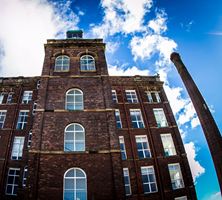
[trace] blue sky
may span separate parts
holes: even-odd
[[[222,73],[222,1],[218,0],[211,1],[171,0],[90,0],[86,1],[78,0],[69,1],[41,0],[26,1],[22,0],[2,0],[0,10],[0,76],[16,76],[20,75],[27,76],[40,75],[44,56],[44,50],[43,45],[48,38],[64,38],[64,33],[70,29],[83,29],[85,38],[103,38],[107,44],[106,54],[110,75],[134,75],[138,74],[145,75],[159,73],[165,84],[165,90],[169,99],[183,138],[195,182],[198,199],[203,200],[220,200],[219,188],[207,145],[194,110],[180,78],[169,58],[171,51],[178,51],[211,109],[220,130],[222,130],[222,123],[221,119],[222,109],[221,103],[222,97],[220,86],[220,77]]]

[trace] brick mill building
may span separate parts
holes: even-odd
[[[185,200],[196,199],[196,194],[188,162],[180,134],[167,98],[163,89],[163,85],[158,76],[109,76],[105,56],[105,45],[102,39],[81,39],[82,31],[68,31],[66,39],[59,40],[49,39],[45,45],[45,57],[41,77],[17,77],[0,79],[0,199],[18,199],[89,200],[121,200],[125,199],[136,200]]]

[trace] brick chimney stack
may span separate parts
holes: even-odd
[[[204,133],[209,147],[214,164],[216,171],[221,191],[222,191],[222,141],[220,132],[208,107],[204,99],[195,83],[192,78],[190,74],[183,63],[178,53],[174,52],[175,53],[172,53],[170,58],[176,67],[181,77],[186,88],[191,99],[202,127]]]

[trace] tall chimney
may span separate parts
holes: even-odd
[[[188,71],[182,61],[179,54],[175,52],[173,53],[172,53],[170,58],[176,67],[186,88],[191,99],[195,109],[204,133],[209,147],[214,164],[216,171],[220,187],[221,192],[222,190],[222,138],[219,130],[207,105],[199,90],[196,85]]]

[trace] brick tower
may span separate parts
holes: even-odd
[[[171,54],[171,60],[174,64],[175,65],[188,92],[198,116],[209,147],[214,164],[216,171],[221,191],[222,191],[222,140],[220,132],[207,105],[199,90],[196,85],[188,71],[182,61],[179,54],[175,52]]]
[[[105,56],[105,45],[102,39],[82,39],[82,31],[67,31],[67,39],[49,39],[45,45],[45,57],[41,77],[19,78],[3,78],[0,82],[0,168],[1,177],[0,188],[0,199],[9,200],[13,199],[18,200],[43,200],[47,199],[60,200],[121,200],[125,199],[134,200],[196,200],[196,195],[191,173],[181,137],[169,103],[163,88],[163,84],[157,76],[109,76]],[[14,94],[18,94],[19,98],[14,98],[10,104],[9,100]]]

